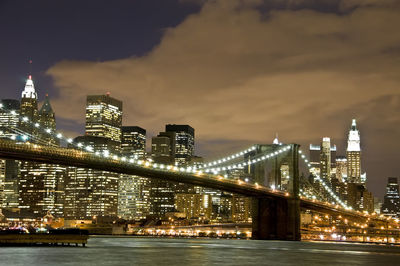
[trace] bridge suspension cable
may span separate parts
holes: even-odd
[[[198,168],[203,168],[217,166],[223,164],[224,164],[235,159],[241,158],[242,155],[243,157],[246,153],[247,154],[256,149],[256,146],[252,146],[247,149],[244,150],[237,153],[232,154],[228,156],[221,158],[215,160],[207,163],[204,163],[204,166]]]
[[[290,145],[283,147],[276,151],[267,153],[262,153],[257,155],[257,156],[250,158],[247,160],[243,160],[234,164],[226,165],[216,168],[208,168],[204,169],[205,173],[213,172],[211,173],[217,174],[221,171],[226,171],[235,169],[239,169],[245,166],[252,165],[256,163],[270,159],[277,156],[282,153],[286,151],[290,150]]]
[[[329,194],[331,196],[335,199],[337,203],[338,203],[344,208],[348,210],[351,210],[352,208],[346,205],[346,203],[342,201],[330,187],[324,181],[319,175],[315,175],[310,171],[311,169],[311,165],[306,157],[301,150],[299,150],[300,158],[302,158],[310,173],[314,176],[316,181],[319,181],[322,185],[322,186]]]

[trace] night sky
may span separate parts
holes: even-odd
[[[48,92],[57,117],[57,128],[73,137],[84,132],[85,95],[109,93],[124,102],[124,125],[137,125],[147,129],[149,138],[163,130],[166,123],[189,124],[195,128],[197,154],[212,159],[246,147],[255,143],[271,143],[276,133],[283,143],[297,142],[307,151],[310,143],[319,144],[322,137],[329,136],[338,147],[338,154],[343,156],[351,119],[356,118],[361,132],[363,172],[367,172],[368,187],[377,196],[383,196],[388,176],[400,176],[400,32],[400,0],[255,0],[205,1],[185,0],[133,1],[8,1],[0,0],[0,78],[1,98],[19,98],[32,61],[32,75],[41,101]]]

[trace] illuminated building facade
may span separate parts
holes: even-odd
[[[341,182],[346,182],[347,180],[347,158],[344,156],[337,156],[336,159],[336,178]]]
[[[10,129],[10,127],[12,127],[17,128],[19,124],[19,115],[20,103],[18,100],[10,99],[3,99],[0,103],[1,107],[0,112],[0,138],[5,138],[16,139],[17,135],[15,132]]]
[[[104,137],[112,140],[116,142],[116,146],[119,146],[121,142],[122,111],[122,102],[109,96],[109,94],[105,95],[91,95],[87,96],[86,107],[86,125],[85,129],[86,135]]]
[[[150,179],[138,176],[121,174],[119,179],[118,198],[118,216],[127,220],[141,220],[146,218],[150,212]],[[146,154],[146,130],[136,126],[124,126],[122,129],[122,135],[121,150],[122,154],[128,158],[137,158],[144,159]]]
[[[121,129],[122,133],[121,146],[121,152],[124,156],[133,157],[137,156],[137,157],[142,159],[145,157],[146,153],[146,130],[140,127],[136,126],[123,126]]]
[[[106,216],[117,217],[118,195],[118,186],[119,174],[115,173],[84,168],[68,167],[65,185],[65,219],[92,219],[93,217]],[[94,136],[79,136],[74,139],[74,142],[89,146],[93,151],[102,153],[111,150],[115,148],[115,141],[107,138]]]
[[[320,155],[320,177],[324,180],[330,181],[331,173],[331,149],[330,138],[326,137],[324,137],[321,144]]]
[[[165,132],[174,132],[176,137],[175,146],[175,163],[180,166],[185,165],[189,163],[190,159],[194,154],[194,145],[195,141],[194,128],[188,125],[184,125],[168,124],[165,128]]]
[[[386,194],[384,197],[384,201],[381,208],[381,214],[383,214],[390,217],[395,217],[400,218],[400,197],[398,179],[397,177],[389,177],[388,179],[388,183],[386,187]]]
[[[365,184],[365,182],[361,182],[361,156],[360,137],[360,133],[356,126],[356,120],[353,118],[351,128],[348,135],[347,154],[346,153],[347,161],[347,174],[349,183],[356,183],[360,184],[361,183]]]
[[[150,216],[155,219],[162,219],[166,213],[175,211],[175,190],[176,184],[169,182],[157,179],[150,179],[150,199],[151,205],[150,212]],[[157,163],[164,164],[174,164],[175,160],[175,132],[160,132],[157,136],[152,138],[151,153],[152,160]]]
[[[19,179],[19,166],[20,162],[15,160],[5,159],[0,161],[0,207],[5,208],[17,208],[19,205],[18,199],[19,195],[18,187]],[[17,139],[17,133],[10,129],[10,127],[17,128],[19,124],[19,115],[20,103],[18,100],[10,99],[3,99],[0,103],[1,107],[0,112],[0,138]]]
[[[176,210],[185,214],[187,219],[192,219],[196,218],[199,221],[207,221],[211,219],[212,215],[212,199],[211,195],[206,194],[202,195],[193,193],[176,193],[175,204]]]
[[[232,219],[234,223],[247,223],[251,222],[252,213],[251,212],[251,205],[252,203],[251,198],[238,195],[234,194],[232,198]]]
[[[319,176],[325,180],[329,182],[331,178],[336,172],[336,152],[337,150],[336,145],[330,145],[330,138],[324,137],[322,140],[321,145],[316,145],[310,144],[309,152],[310,154],[310,172],[315,176]]]
[[[20,161],[20,174],[18,190],[19,192],[19,208],[23,209],[27,209],[33,213],[38,217],[43,217],[49,210],[54,216],[59,217],[63,216],[64,190],[65,168],[58,165],[36,163],[32,162]],[[37,94],[35,90],[33,81],[31,76],[29,76],[22,94],[20,109],[20,113],[23,118],[20,122],[19,128],[27,133],[26,138],[22,137],[22,141],[27,141],[44,145],[55,144],[46,134],[39,134],[39,131],[34,127],[32,123],[43,123],[50,131],[55,131],[56,127],[55,116],[47,97],[39,113],[37,102]]]

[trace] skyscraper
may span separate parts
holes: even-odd
[[[0,105],[1,105],[0,112],[0,138],[7,138],[16,139],[17,134],[10,128],[17,128],[19,124],[19,117],[20,103],[18,100],[10,99],[2,99]]]
[[[387,216],[400,218],[400,198],[399,189],[398,178],[396,177],[389,177],[388,179],[388,183],[386,187],[386,194],[384,197],[384,201],[381,208],[381,213]]]
[[[70,167],[67,169],[66,194],[66,219],[89,219],[95,216],[107,216],[116,217],[118,212],[118,186],[119,174],[103,171],[81,168]],[[107,152],[112,154],[119,152],[121,147],[122,107],[122,102],[108,95],[91,95],[87,96],[86,112],[86,129],[85,136],[75,137],[75,142],[91,147],[93,151],[102,153]]]
[[[19,207],[23,209],[27,209],[32,212],[38,217],[41,217],[50,211],[57,217],[63,216],[64,188],[65,168],[58,165],[48,164],[43,164],[31,162],[21,161],[20,167],[19,190]],[[39,113],[37,109],[37,94],[35,90],[33,81],[31,76],[29,76],[22,94],[20,113],[23,118],[20,121],[19,128],[24,131],[27,137],[22,139],[30,142],[43,144],[47,145],[56,143],[48,134],[40,134],[38,130],[34,127],[32,123],[41,123],[53,132],[56,129],[55,116],[47,97]]]
[[[361,181],[361,156],[360,137],[360,133],[356,126],[356,120],[353,118],[351,127],[348,135],[347,150],[346,155],[347,153],[347,170],[348,182],[351,183],[366,184]]]
[[[0,206],[4,208],[15,208],[19,206],[18,199],[19,169],[20,162],[15,160],[5,159],[0,161]],[[18,127],[19,123],[19,115],[20,103],[18,100],[10,99],[2,99],[0,105],[1,105],[0,112],[0,138],[15,139],[17,138],[17,133],[13,129]]]
[[[347,158],[344,156],[337,156],[336,161],[336,177],[340,182],[344,182],[347,181]]]
[[[47,93],[43,104],[39,111],[39,115],[38,120],[40,125],[45,128],[50,129],[53,133],[56,129],[56,125],[55,114],[52,108]],[[39,135],[41,139],[47,142],[48,145],[54,144],[58,144],[58,140],[51,135],[49,134],[43,133]]]
[[[175,160],[176,133],[174,132],[160,132],[157,136],[152,138],[151,153],[152,159],[157,163],[170,164],[174,164]]]
[[[322,179],[330,182],[331,172],[331,149],[330,138],[328,137],[324,137],[321,144],[320,155],[320,176]]]
[[[165,128],[165,132],[174,132],[176,137],[175,146],[175,163],[180,166],[180,165],[184,165],[189,163],[190,159],[194,154],[194,144],[195,139],[194,130],[191,126],[187,125],[182,125],[168,124]]]
[[[20,114],[24,119],[20,120],[19,128],[24,131],[29,135],[36,135],[37,133],[32,123],[38,122],[38,112],[37,95],[31,75],[30,74],[27,80],[23,91],[20,106]],[[31,139],[34,136],[27,136],[30,141],[35,141]]]
[[[144,219],[150,214],[150,181],[148,178],[132,175],[121,174],[119,179],[118,200],[118,216],[128,220],[139,220]],[[124,126],[122,129],[122,137],[121,150],[123,155],[129,158],[137,157],[144,160],[146,152],[146,130],[137,126]]]
[[[333,174],[336,173],[336,149],[337,151],[336,145],[331,145],[329,137],[324,137],[321,142],[321,145],[316,145],[310,144],[309,153],[310,151],[310,172],[315,176],[319,176],[325,180],[329,181]]]
[[[122,103],[121,101],[111,97],[109,93],[105,95],[91,95],[87,96],[86,109],[86,125],[85,129],[86,135],[93,136],[98,136],[107,138],[112,140],[116,142],[116,146],[119,146],[121,142],[122,111]]]
[[[109,216],[116,217],[117,215],[118,195],[118,186],[119,174],[84,168],[68,167],[65,185],[65,215],[66,219],[92,219],[93,216]],[[115,146],[115,142],[112,140],[104,137],[90,136],[79,136],[74,139],[74,142],[89,146],[95,152],[103,153],[103,152],[112,150]]]
[[[146,130],[140,127],[136,126],[124,126],[121,128],[122,130],[121,149],[121,153],[126,156],[131,157],[138,156],[136,157],[144,159],[146,152]]]

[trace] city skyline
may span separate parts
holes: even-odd
[[[326,136],[331,137],[331,141],[338,146],[338,155],[344,155],[349,121],[356,117],[362,135],[363,169],[368,175],[368,185],[376,195],[383,197],[387,176],[398,176],[400,169],[396,161],[399,157],[398,130],[398,105],[397,80],[389,74],[398,69],[398,64],[393,61],[396,55],[396,39],[388,39],[372,27],[367,29],[358,23],[368,24],[364,16],[383,13],[389,16],[398,6],[388,1],[368,5],[357,4],[346,6],[338,1],[338,6],[323,4],[305,4],[261,7],[246,5],[241,6],[238,13],[234,13],[231,5],[224,6],[213,3],[198,5],[191,3],[180,4],[180,18],[171,24],[168,18],[158,24],[159,39],[150,44],[143,39],[141,53],[134,49],[120,49],[118,57],[111,52],[117,48],[112,46],[108,49],[99,42],[94,45],[107,55],[96,62],[96,54],[86,55],[88,48],[76,53],[57,51],[59,58],[48,61],[26,45],[42,42],[31,36],[31,43],[22,45],[21,50],[29,50],[30,56],[25,54],[8,78],[3,77],[6,98],[18,98],[29,67],[27,61],[33,59],[32,74],[36,78],[41,101],[48,90],[59,121],[60,128],[78,135],[83,133],[84,95],[103,94],[110,90],[112,96],[132,102],[125,115],[124,125],[137,125],[147,129],[149,137],[154,136],[168,123],[190,124],[197,130],[198,155],[204,155],[210,158],[222,156],[219,151],[229,152],[257,143],[271,142],[277,131],[282,142],[299,142],[304,148]],[[232,67],[227,67],[228,60],[225,56],[218,57],[219,66],[214,69],[219,78],[204,70],[216,64],[217,60],[197,57],[186,61],[182,56],[189,59],[194,43],[200,37],[189,32],[209,32],[217,51],[231,33],[237,41],[237,34],[245,34],[250,42],[224,43],[233,61]],[[319,49],[332,49],[336,47],[338,61],[335,65],[329,55],[318,58],[307,57],[309,50],[294,49],[294,53],[286,53],[292,48],[289,44],[282,50],[266,45],[261,51],[257,44],[268,44],[268,40],[244,33],[250,25],[257,32],[267,32],[276,38],[276,44],[286,38],[285,32],[298,32],[301,37],[290,40],[302,47],[315,46]],[[231,32],[224,34],[225,24],[218,25],[212,10],[226,13],[227,17],[238,23],[239,33]],[[258,67],[246,68],[246,49],[264,59],[271,67],[257,61]],[[354,51],[357,42],[363,43],[374,37],[376,42],[355,55],[346,58],[346,52]],[[176,76],[173,71],[177,65],[188,70],[199,68],[199,73]],[[293,19],[309,31],[278,27]],[[112,76],[122,63],[128,73],[118,83]],[[308,68],[296,62],[296,54],[313,62]],[[321,28],[313,28],[305,19],[308,15],[320,22]],[[374,21],[391,33],[392,29],[386,20]],[[344,22],[340,19],[349,19],[351,27],[346,31],[338,27]],[[325,33],[332,43],[328,44],[314,36]],[[26,34],[40,33],[39,28],[33,25]],[[375,64],[382,67],[382,71],[372,70],[366,66]],[[270,20],[256,20],[264,14],[271,14]],[[195,52],[202,55],[211,44],[205,42],[204,49]],[[226,78],[228,73],[238,77],[229,82]],[[162,74],[167,68],[174,81]],[[167,97],[168,101],[162,102],[155,93]],[[65,99],[77,103],[72,106],[65,106]],[[360,34],[354,39],[349,37],[356,29]],[[238,74],[235,62],[242,64],[243,68]],[[77,72],[87,73],[87,80],[80,77]],[[282,55],[279,60],[274,59],[273,53]],[[12,3],[3,5],[13,11]],[[168,30],[159,30],[164,22]],[[291,71],[279,72],[282,66]],[[52,86],[48,78],[53,78],[56,83]],[[71,78],[65,78],[61,73],[68,73]],[[14,38],[6,38],[11,46]],[[78,60],[60,63],[63,59]],[[175,63],[168,68],[167,60]],[[287,95],[283,96],[277,90],[285,91]],[[277,30],[271,29],[272,25],[278,25]],[[182,41],[188,41],[188,45],[182,46]],[[198,76],[209,83],[200,82]],[[115,36],[115,40],[121,40],[121,36]],[[32,7],[35,13],[39,7]],[[63,20],[56,20],[62,26]],[[200,92],[194,95],[188,91]],[[147,70],[149,75],[141,75]],[[105,67],[112,71],[104,72]],[[133,93],[135,99],[128,95]]]

